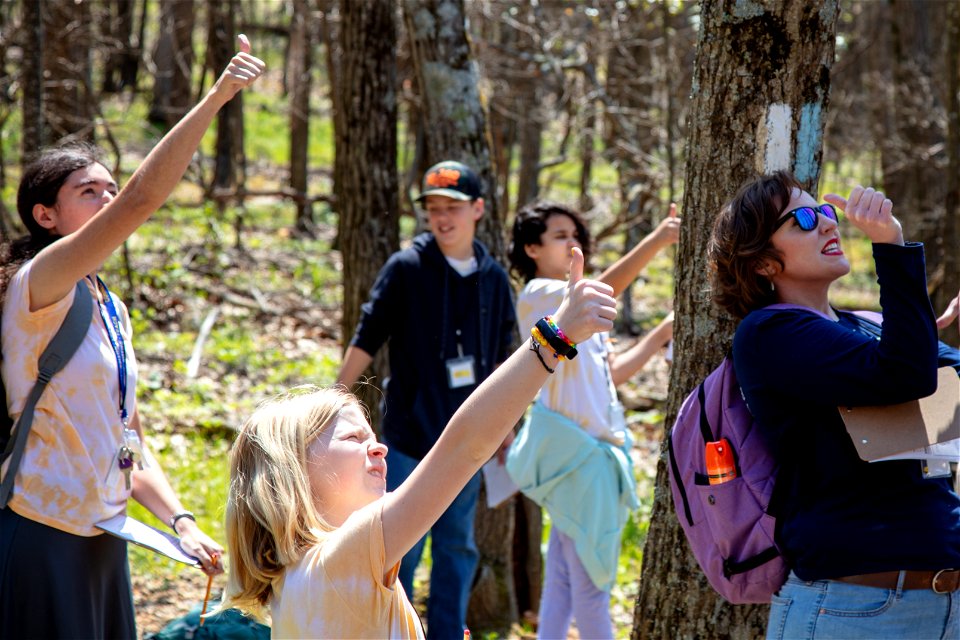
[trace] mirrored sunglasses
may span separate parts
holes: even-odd
[[[825,203],[815,207],[806,206],[797,208],[786,213],[778,220],[774,228],[774,232],[792,218],[796,220],[798,226],[805,231],[811,231],[817,228],[819,222],[818,213],[835,222],[839,222],[836,208],[830,204]]]

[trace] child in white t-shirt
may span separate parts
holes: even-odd
[[[236,606],[257,615],[269,606],[274,637],[410,638],[424,636],[420,623],[396,577],[398,565],[404,554],[424,535],[482,465],[488,460],[553,369],[554,350],[532,343],[517,350],[462,405],[420,465],[395,492],[386,493],[386,446],[378,442],[356,398],[340,388],[294,391],[261,407],[241,428],[231,454],[231,479],[226,518],[228,545],[232,555],[224,607]],[[597,331],[610,330],[616,309],[609,285],[581,279],[584,258],[578,251],[561,306],[553,318],[570,339],[586,340]]]
[[[606,333],[599,333],[576,345],[578,355],[546,382],[525,426],[507,454],[507,470],[524,493],[546,508],[552,521],[539,619],[539,636],[545,638],[565,637],[572,617],[576,619],[581,637],[608,638],[613,634],[609,611],[610,589],[615,579],[621,532],[630,508],[636,506],[635,486],[629,459],[629,437],[615,387],[639,371],[655,352],[672,338],[672,313],[654,329],[622,354],[610,352]],[[521,328],[556,310],[561,302],[573,247],[589,255],[590,234],[577,211],[553,202],[535,202],[519,210],[515,220],[510,256],[512,269],[527,283],[517,300],[517,314]],[[669,215],[657,228],[598,278],[610,285],[617,297],[659,250],[678,241],[680,221],[672,204]]]

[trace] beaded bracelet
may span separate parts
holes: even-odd
[[[545,360],[541,354],[540,349],[540,344],[535,337],[531,337],[530,344],[530,350],[534,352],[544,368],[548,373],[552,374],[556,371],[548,365]]]
[[[564,356],[569,359],[573,359],[577,354],[576,346],[565,340],[560,338],[557,332],[556,324],[552,325],[546,318],[542,318],[536,323],[536,327],[549,344],[551,348],[560,356]]]
[[[535,326],[531,328],[531,336],[542,346],[550,349],[554,358],[558,360],[563,360],[565,357],[555,352],[550,344],[546,339],[538,328]]]

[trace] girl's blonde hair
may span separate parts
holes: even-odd
[[[262,404],[241,428],[230,453],[230,485],[226,511],[226,538],[231,558],[228,578],[222,608],[236,607],[260,617],[270,598],[274,582],[282,576],[286,567],[298,561],[306,549],[320,542],[318,533],[334,530],[318,513],[312,496],[307,468],[307,446],[331,424],[343,408],[352,405],[362,408],[355,396],[343,389],[305,386],[295,388]]]

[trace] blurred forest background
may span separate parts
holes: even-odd
[[[625,340],[650,328],[674,306],[673,284],[707,304],[695,255],[716,207],[701,204],[730,196],[738,183],[689,178],[710,172],[704,151],[756,136],[755,125],[694,105],[710,76],[698,57],[718,41],[739,54],[737,78],[757,74],[733,95],[714,94],[718,104],[768,103],[770,84],[783,94],[811,79],[824,92],[810,190],[845,194],[857,183],[876,185],[891,197],[909,238],[927,243],[929,290],[939,312],[960,288],[958,263],[960,203],[960,11],[957,0],[661,0],[0,0],[0,231],[6,239],[22,232],[14,201],[21,167],[41,148],[80,138],[99,144],[121,183],[148,150],[205,92],[233,54],[237,33],[246,33],[268,68],[265,78],[223,110],[177,194],[107,267],[107,282],[121,293],[133,313],[141,370],[140,409],[157,435],[154,445],[187,504],[220,532],[230,434],[257,401],[294,383],[331,383],[371,283],[384,260],[422,227],[413,203],[424,168],[449,157],[472,164],[485,184],[487,211],[478,234],[501,260],[516,207],[538,197],[562,200],[584,210],[599,245],[594,267],[604,267],[653,228],[673,201],[683,203],[684,237],[678,250],[657,260],[624,298],[617,333]],[[655,500],[670,500],[656,466],[664,417],[669,422],[687,389],[660,360],[626,391],[638,440],[643,508],[628,528],[615,602],[621,636],[756,635],[763,611],[727,615],[695,571],[680,573],[686,593],[657,595],[658,609],[680,612],[672,632],[644,625],[644,579],[678,591],[677,578],[640,577],[651,514]],[[483,559],[471,607],[471,627],[495,637],[530,634],[523,612],[537,609],[543,521],[529,502],[517,500],[477,516]],[[204,581],[138,551],[132,553],[140,631],[151,631],[193,606]],[[698,311],[678,303],[676,368],[701,377],[704,370],[683,363],[713,358],[730,335],[730,321],[699,330]],[[877,303],[868,243],[854,235],[846,239],[855,264],[837,305],[862,307]],[[823,76],[783,78],[763,71],[793,58],[813,55]],[[694,327],[715,344],[708,356],[687,346]],[[743,176],[763,163],[742,161],[742,172],[716,164],[716,176]],[[682,547],[659,550],[689,567],[689,555]],[[382,380],[386,364],[379,357],[369,374]],[[706,127],[722,133],[698,144]],[[957,345],[956,328],[942,336]]]

